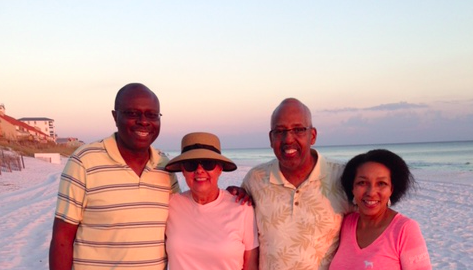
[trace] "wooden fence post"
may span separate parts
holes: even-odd
[[[8,163],[8,169],[10,173],[12,172],[11,165],[11,160],[8,160],[7,165]]]
[[[21,160],[19,156],[16,158],[17,168],[18,166],[18,171],[22,171]]]

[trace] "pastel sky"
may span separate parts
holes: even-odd
[[[166,150],[179,149],[181,136],[194,131],[207,131],[215,133],[221,138],[223,148],[267,147],[270,115],[275,107],[286,97],[296,97],[309,106],[313,114],[313,124],[319,130],[316,145],[330,145],[465,140],[473,140],[473,1],[165,1],[0,1],[0,102],[5,105],[7,114],[13,117],[46,117],[54,119],[58,137],[76,137],[88,143],[111,134],[115,129],[111,112],[116,91],[129,82],[140,82],[152,89],[160,98],[163,115],[161,133],[154,146]]]

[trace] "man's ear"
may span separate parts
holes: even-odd
[[[117,122],[117,112],[114,110],[111,111],[111,112],[115,122],[116,125]]]
[[[315,127],[312,127],[310,133],[311,131],[311,145],[314,145],[316,141],[317,133],[317,131]]]

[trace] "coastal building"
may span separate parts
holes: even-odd
[[[0,104],[0,136],[2,139],[16,141],[26,140],[35,141],[39,141],[43,142],[54,141],[54,137],[51,137],[47,134],[36,128],[14,118],[7,115],[4,104]]]
[[[5,116],[5,108],[4,104],[0,104],[0,138],[2,138],[8,140],[14,140],[16,139],[16,135],[17,133],[15,125],[10,122]]]
[[[57,136],[55,132],[54,121],[54,120],[49,118],[43,117],[25,117],[18,119],[18,120],[37,129],[46,134],[50,137],[55,141],[55,140]]]

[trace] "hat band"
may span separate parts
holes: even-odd
[[[181,152],[181,154],[191,150],[198,149],[206,149],[215,152],[219,154],[221,154],[220,150],[219,150],[215,147],[210,145],[200,144],[192,144],[194,145],[189,145],[183,148]]]

